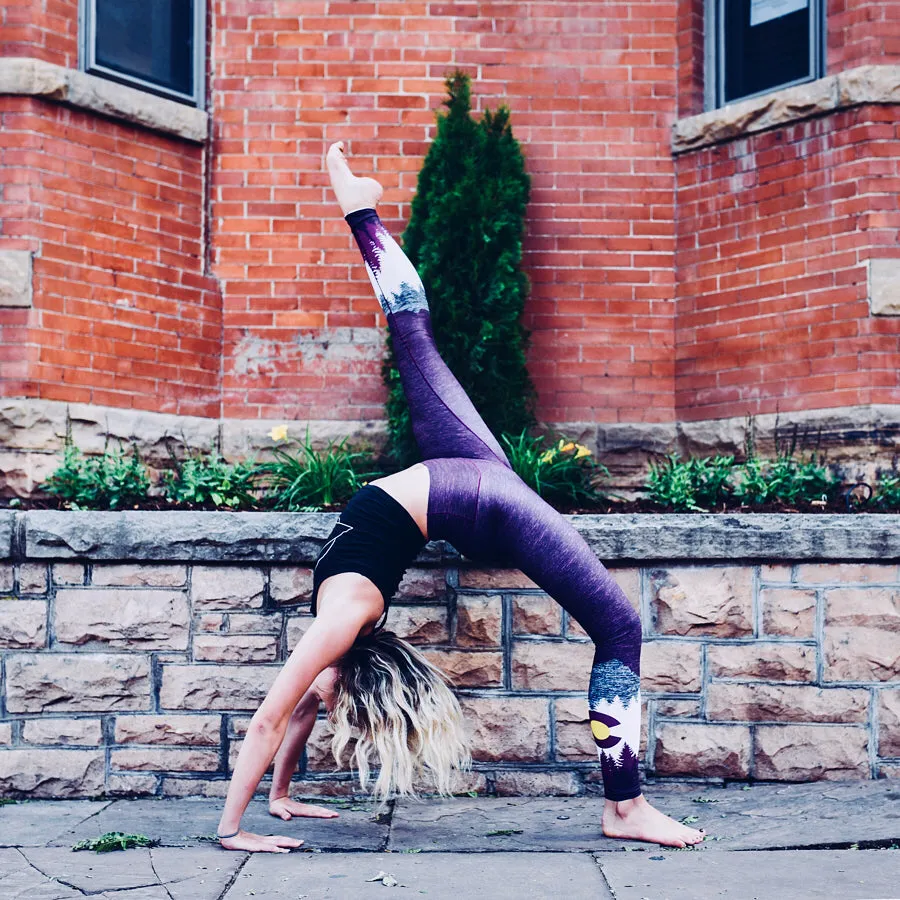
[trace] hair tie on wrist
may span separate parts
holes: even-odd
[[[241,829],[240,830],[240,826],[237,830],[230,834],[222,835],[216,833],[217,838],[221,840],[228,839],[234,837],[239,834]]]

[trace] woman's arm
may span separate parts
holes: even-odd
[[[350,601],[340,605],[340,613],[327,615],[322,611],[303,636],[272,685],[259,709],[253,716],[238,757],[219,824],[218,834],[237,834],[220,842],[227,849],[276,852],[286,852],[289,848],[299,846],[303,842],[281,836],[260,836],[238,830],[241,818],[263,776],[272,762],[285,736],[289,719],[300,699],[306,694],[317,675],[347,652],[366,623],[373,620],[370,604]]]

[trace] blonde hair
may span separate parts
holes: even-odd
[[[425,774],[432,780],[437,794],[450,795],[455,772],[469,767],[471,758],[463,726],[462,712],[445,676],[416,649],[390,631],[380,631],[359,639],[338,664],[334,704],[329,716],[334,729],[332,752],[339,767],[348,744],[355,738],[356,744],[350,755],[350,765],[357,768],[362,789],[367,789],[371,774],[372,756],[376,756],[381,767],[372,792],[382,802],[392,795],[416,796],[415,782]]]

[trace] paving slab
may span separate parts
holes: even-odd
[[[850,850],[820,851],[756,851],[725,853],[663,852],[656,854],[634,853],[598,855],[598,861],[607,882],[617,900],[711,900],[716,897],[731,900],[769,900],[826,898],[831,900],[895,900],[900,896],[900,850],[854,851]]]
[[[54,846],[69,846],[81,840],[98,836],[110,831],[141,833],[160,841],[163,846],[196,846],[214,835],[220,818],[223,804],[222,800],[168,799],[116,800],[98,813],[55,837],[50,843]],[[376,806],[369,803],[342,803],[334,805],[340,817],[332,819],[303,818],[284,822],[269,815],[265,801],[255,800],[250,805],[242,820],[242,828],[261,834],[281,834],[301,839],[308,849],[337,850],[380,850],[386,846],[389,826],[386,821],[376,821]]]
[[[430,900],[459,900],[464,897],[485,900],[517,900],[564,897],[568,900],[613,900],[599,869],[590,854],[558,854],[524,853],[466,855],[441,853],[320,854],[296,852],[284,855],[257,854],[249,859],[223,900],[244,900],[252,890],[254,900],[328,900],[365,900],[369,898],[426,897]],[[380,871],[392,875],[399,883],[394,889],[372,880]]]
[[[701,785],[656,785],[647,787],[647,794],[660,809],[679,820],[696,815],[695,827],[703,827],[712,838],[703,843],[704,849],[756,849],[832,847],[870,841],[882,843],[900,842],[900,784],[887,780],[851,782],[823,782],[800,784],[731,785],[724,788],[712,788]]]
[[[26,900],[67,900],[84,896],[78,890],[59,884],[51,877],[33,867],[17,849],[0,849],[0,896],[7,900]]]
[[[91,801],[59,800],[55,801],[26,801],[0,807],[0,847],[25,846],[43,846],[55,838],[69,831],[110,804],[113,801]]]
[[[24,848],[19,851],[24,862],[48,879],[55,879],[60,886],[74,893],[60,893],[61,897],[92,895],[108,892],[116,897],[154,898],[158,896],[164,900],[217,900],[246,858],[246,854],[224,852],[220,848],[207,846],[190,848],[138,848],[107,853],[77,852],[61,847]]]
[[[620,850],[623,843],[604,838],[599,830],[604,800],[592,798],[522,798],[458,798],[421,803],[398,801],[394,809],[389,846],[390,850],[404,850],[472,852],[559,851],[567,852],[595,850],[606,844],[610,850]]]

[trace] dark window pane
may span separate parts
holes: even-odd
[[[724,102],[754,94],[811,76],[810,17],[810,3],[817,0],[807,0],[805,7],[761,21],[778,12],[779,2],[758,3],[756,9],[756,26],[751,23],[752,0],[722,0],[724,20],[724,39],[725,67]],[[790,9],[799,3],[783,2],[782,8]]]
[[[97,64],[112,70],[127,74],[189,96],[193,94],[193,0],[96,0],[96,42],[95,57]]]

